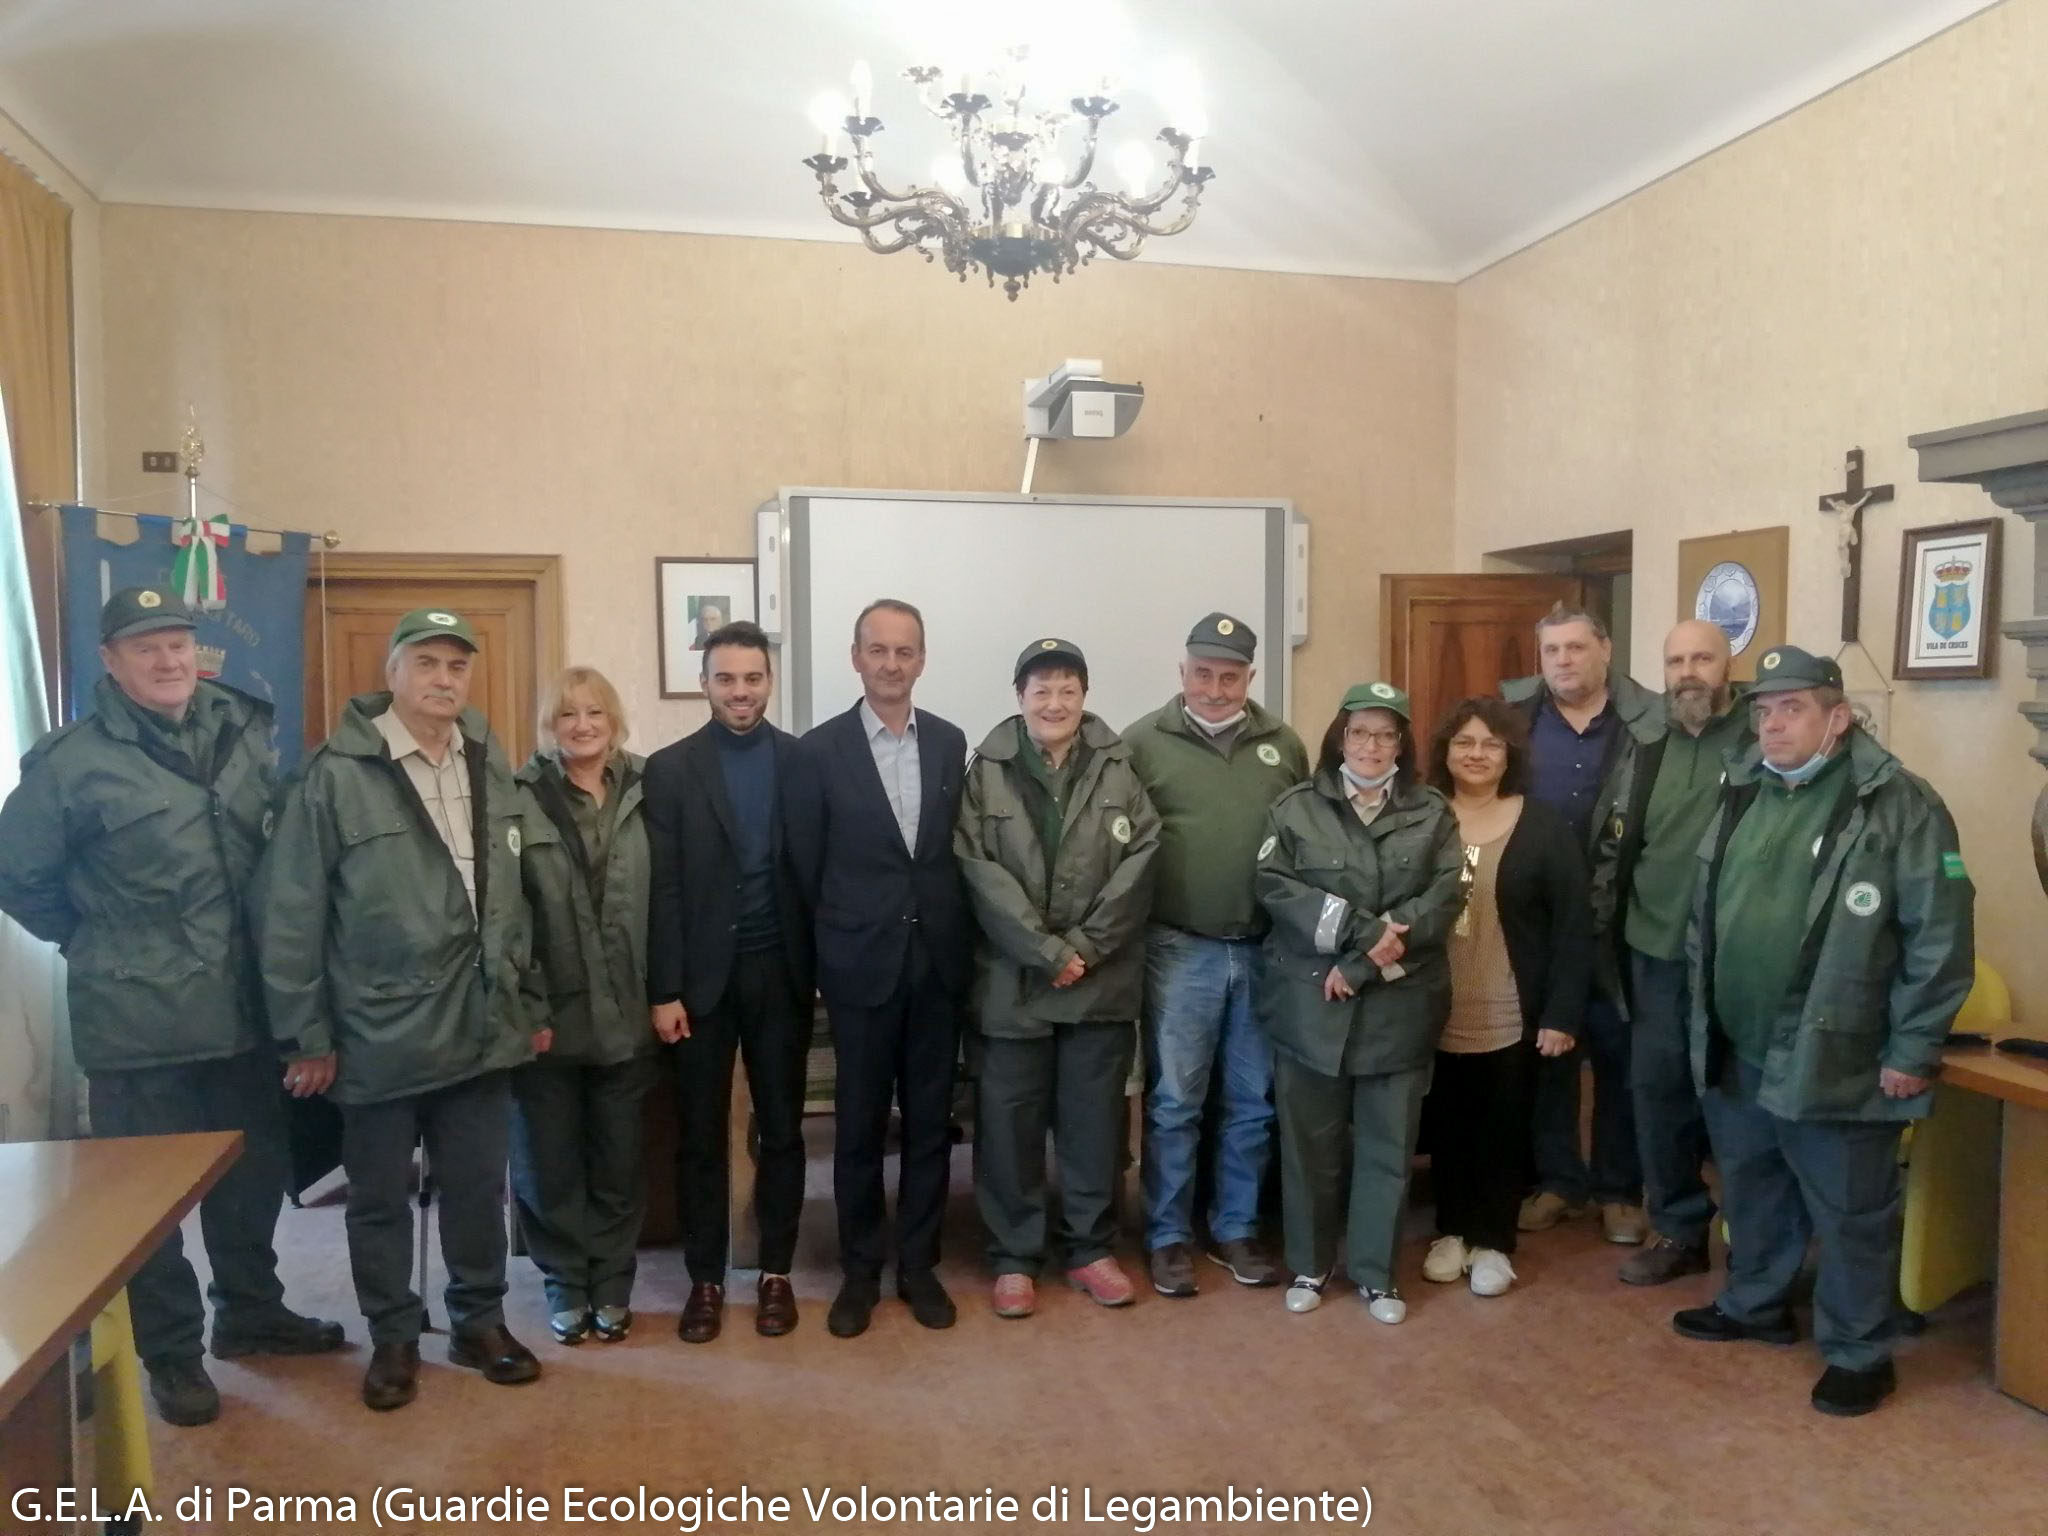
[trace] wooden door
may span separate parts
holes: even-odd
[[[1423,574],[1381,576],[1382,658],[1390,680],[1410,693],[1419,747],[1435,729],[1442,712],[1465,697],[1495,693],[1501,682],[1537,671],[1534,624],[1558,602],[1577,607],[1583,600],[1583,582],[1578,576],[1542,574]]]
[[[467,619],[478,637],[479,651],[472,676],[470,703],[485,714],[515,768],[532,753],[536,737],[535,713],[541,687],[560,665],[555,568],[553,557],[328,555],[324,581],[317,562],[309,586],[306,622],[305,725],[308,750],[324,739],[350,696],[384,690],[389,639],[398,618],[416,608],[448,609]]]

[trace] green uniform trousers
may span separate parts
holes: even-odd
[[[1286,1264],[1297,1274],[1324,1278],[1334,1269],[1340,1229],[1345,1233],[1345,1267],[1355,1286],[1390,1289],[1424,1099],[1432,1076],[1429,1065],[1394,1073],[1325,1076],[1282,1052],[1276,1052],[1275,1095],[1280,1144]]]

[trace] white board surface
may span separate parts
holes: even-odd
[[[928,659],[915,702],[962,727],[973,746],[1016,707],[1010,676],[1020,650],[1036,639],[1052,635],[1075,641],[1090,659],[1090,709],[1119,731],[1175,694],[1186,633],[1201,616],[1218,609],[1249,623],[1260,637],[1255,696],[1284,714],[1289,667],[1286,532],[1292,513],[1285,501],[1231,503],[934,496],[919,493],[785,492],[790,630],[783,639],[787,724],[798,731],[853,706],[861,692],[850,658],[854,618],[873,599],[892,596],[916,605],[926,617]]]

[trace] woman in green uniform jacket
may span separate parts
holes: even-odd
[[[580,1344],[592,1331],[607,1343],[625,1338],[631,1324],[630,1296],[645,1205],[641,1122],[642,1100],[654,1078],[656,1040],[647,1020],[646,951],[651,859],[641,809],[643,760],[622,750],[628,729],[616,689],[595,669],[572,666],[556,681],[542,707],[540,749],[517,775],[526,806],[521,875],[534,918],[533,964],[527,987],[550,1027],[542,1054],[515,1072],[512,1183],[522,1230],[544,1280],[552,1332],[562,1344]]]
[[[1088,672],[1082,652],[1071,642],[1048,637],[1025,649],[1013,672],[1020,710],[993,729],[969,766],[953,842],[980,928],[974,996],[978,1077],[976,1186],[996,1276],[991,1305],[1002,1318],[1028,1317],[1035,1307],[1037,1274],[1048,1254],[1045,1137],[1052,1130],[1060,1166],[1063,1265],[1068,1282],[1102,1306],[1124,1306],[1134,1299],[1134,1287],[1111,1254],[1115,1231],[1113,1199],[1145,968],[1144,938],[1160,824],[1120,736],[1085,708]]]
[[[1275,1095],[1281,1153],[1286,1260],[1297,1276],[1285,1297],[1290,1312],[1317,1308],[1344,1228],[1347,1273],[1378,1322],[1396,1324],[1407,1314],[1392,1271],[1422,1105],[1451,996],[1446,944],[1464,900],[1464,862],[1455,819],[1441,793],[1417,782],[1408,697],[1390,684],[1375,681],[1349,689],[1324,736],[1316,775],[1275,802],[1258,856],[1257,893],[1272,922],[1264,947],[1259,1013],[1276,1049]]]

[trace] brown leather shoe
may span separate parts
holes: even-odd
[[[446,1357],[451,1364],[477,1370],[490,1382],[501,1385],[522,1384],[536,1379],[542,1371],[538,1359],[502,1326],[498,1325],[480,1332],[451,1334]]]
[[[708,1283],[693,1284],[678,1324],[678,1336],[687,1343],[703,1343],[713,1341],[721,1332],[724,1295],[722,1286]]]
[[[375,1345],[363,1380],[362,1398],[366,1406],[375,1411],[390,1411],[409,1404],[416,1396],[419,1365],[419,1354],[417,1341],[401,1343],[381,1343]]]
[[[763,1275],[758,1285],[755,1327],[758,1334],[768,1337],[778,1337],[790,1333],[798,1324],[798,1314],[791,1282],[786,1276]]]

